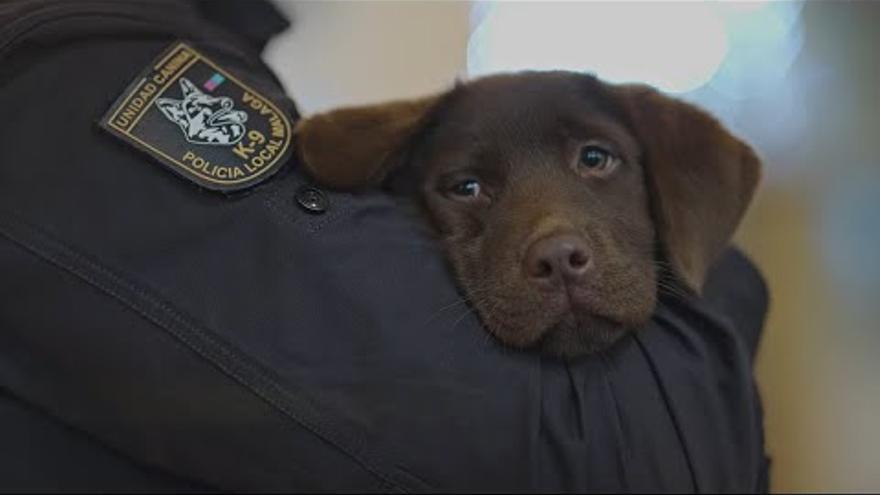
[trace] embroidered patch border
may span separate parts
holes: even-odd
[[[266,179],[275,173],[291,154],[292,126],[288,116],[274,103],[184,42],[176,42],[156,58],[123,93],[100,121],[100,126],[113,135],[147,153],[176,173],[208,189],[219,191],[234,191],[250,187]]]

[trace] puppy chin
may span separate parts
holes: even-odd
[[[511,325],[509,321],[487,320],[484,312],[477,308],[486,329],[491,334],[501,343],[512,348],[535,351],[551,357],[573,358],[602,352],[613,345],[630,332],[633,327],[584,309],[573,311],[568,302],[561,299],[557,301],[545,301],[541,317],[517,319],[515,325]]]
[[[547,331],[536,346],[543,354],[569,358],[573,358],[598,353],[609,348],[630,332],[630,329],[623,325],[595,315],[576,315],[569,313],[562,318],[557,324]]]

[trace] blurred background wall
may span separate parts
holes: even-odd
[[[768,449],[774,460],[773,491],[880,491],[880,167],[880,2],[858,1],[713,3],[619,2],[562,3],[546,2],[300,2],[275,0],[294,20],[293,30],[270,46],[268,58],[306,114],[340,105],[414,96],[449,87],[457,79],[503,70],[558,68],[589,71],[614,81],[643,80],[706,107],[757,148],[764,159],[766,175],[761,189],[737,239],[763,270],[771,288],[772,306],[756,369],[765,404]]]

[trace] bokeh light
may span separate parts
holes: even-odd
[[[711,83],[730,97],[753,93],[756,87],[778,82],[798,52],[801,40],[797,20],[799,4],[762,2],[737,3],[707,2],[478,2],[472,12],[473,29],[468,46],[468,72],[470,76],[529,69],[542,70],[560,69],[591,72],[610,82],[645,82],[673,93],[686,93]]]

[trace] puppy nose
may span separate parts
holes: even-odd
[[[527,278],[542,285],[553,286],[557,285],[561,282],[570,283],[575,282],[584,277],[588,270],[590,262],[589,250],[585,240],[579,236],[571,234],[557,234],[540,239],[530,246],[526,253],[524,261],[524,268]]]

